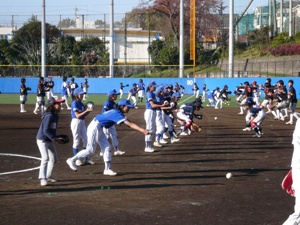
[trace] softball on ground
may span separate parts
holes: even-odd
[[[226,176],[227,179],[230,179],[232,177],[232,173],[227,173]]]
[[[217,117],[216,117],[213,119],[217,120]]]

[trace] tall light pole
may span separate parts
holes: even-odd
[[[182,78],[183,78],[184,74],[184,0],[180,0],[180,57],[179,62],[180,60],[179,71],[179,77]]]
[[[114,2],[115,1],[111,0],[110,7],[110,57],[109,70],[109,74],[112,79],[114,76]]]
[[[229,72],[228,77],[233,77],[234,71],[234,0],[230,0],[229,21],[229,64],[228,62],[229,68],[228,67]]]
[[[46,77],[46,33],[45,16],[45,0],[42,0],[42,21],[41,42],[41,75],[42,77]]]

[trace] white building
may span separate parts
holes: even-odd
[[[115,47],[115,54],[114,58],[116,63],[125,64],[148,64],[151,60],[148,51],[149,44],[156,39],[157,31],[148,31],[140,29],[134,29],[130,28],[128,29],[115,29],[113,35]],[[65,29],[62,29],[63,35],[74,36],[76,41],[80,41],[83,37],[87,37],[91,36],[98,37],[99,39],[107,41],[107,47],[109,48],[110,35],[109,29],[101,28],[86,28],[82,29],[74,28],[69,28]]]
[[[5,40],[11,41],[11,40],[13,36],[13,32],[14,32],[16,28],[14,27],[0,27],[0,40],[3,39],[7,39]]]

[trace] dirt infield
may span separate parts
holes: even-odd
[[[154,153],[144,153],[144,135],[123,125],[117,127],[121,150],[127,153],[123,156],[113,156],[112,169],[119,173],[117,177],[102,176],[104,166],[99,154],[99,148],[93,157],[95,165],[83,166],[76,172],[71,171],[65,161],[72,155],[72,144],[57,146],[59,160],[53,173],[61,181],[42,188],[38,179],[38,170],[10,174],[0,175],[0,224],[10,225],[19,224],[25,225],[80,224],[92,225],[97,224],[147,224],[174,225],[178,224],[225,225],[281,225],[293,210],[294,200],[281,189],[280,184],[289,168],[293,148],[291,144],[294,125],[286,125],[281,121],[276,121],[268,114],[264,124],[264,135],[260,138],[252,138],[252,132],[243,132],[244,116],[237,116],[238,108],[225,108],[218,110],[211,108],[204,108],[201,113],[205,116],[200,122],[203,132],[181,137],[180,142],[166,145]],[[34,157],[40,157],[35,138],[40,122],[40,115],[34,115],[31,111],[20,115],[18,105],[1,105],[0,139],[1,153],[24,155]],[[34,168],[39,166],[40,161],[33,158],[26,158],[13,155],[0,155],[0,173]],[[69,110],[61,113],[58,132],[71,135]],[[144,108],[129,111],[128,118],[140,125],[146,125],[143,118]],[[87,119],[87,124],[101,110],[99,105]],[[234,176],[229,180],[224,176],[230,171]],[[31,109],[29,104],[26,109]]]

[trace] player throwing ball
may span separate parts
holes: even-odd
[[[124,115],[124,113],[128,113],[130,110],[130,108],[135,108],[135,106],[131,104],[129,100],[121,99],[118,104],[116,109],[112,109],[101,114],[99,114],[92,120],[87,129],[87,136],[88,140],[86,149],[81,151],[77,153],[74,157],[70,158],[66,161],[70,168],[75,171],[77,170],[77,165],[76,167],[75,161],[80,158],[84,158],[92,155],[95,153],[97,145],[97,140],[103,154],[103,158],[105,167],[103,174],[105,175],[114,176],[118,174],[112,170],[111,170],[110,166],[112,157],[110,144],[103,131],[103,127],[109,128],[115,124],[125,124],[130,127],[145,134],[146,136],[150,132],[129,121]]]

